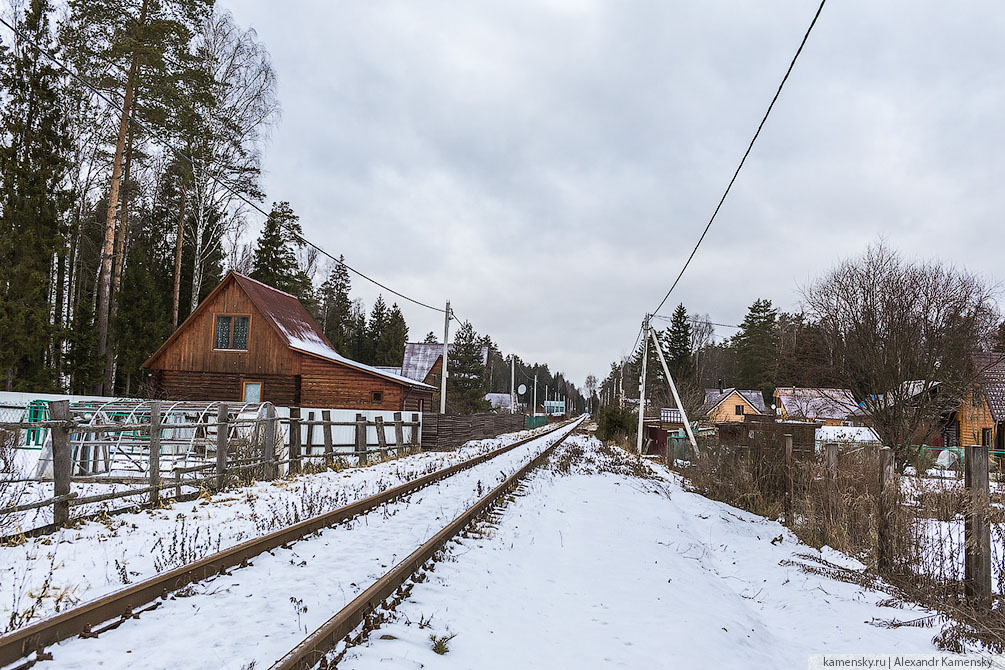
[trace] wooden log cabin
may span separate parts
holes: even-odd
[[[270,402],[278,406],[423,412],[431,410],[434,386],[345,358],[336,351],[300,302],[294,296],[232,271],[143,365],[152,372],[155,397],[171,400]]]

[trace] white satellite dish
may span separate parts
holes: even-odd
[[[522,395],[526,393],[527,389],[526,385],[522,384],[517,388],[517,390],[518,394]]]

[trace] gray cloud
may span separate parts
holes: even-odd
[[[241,24],[253,26],[269,47],[279,74],[284,116],[266,156],[268,198],[289,200],[302,219],[307,235],[360,269],[419,299],[438,302],[449,296],[459,314],[526,359],[547,361],[579,381],[631,347],[642,313],[660,300],[703,228],[815,10],[815,2],[788,0],[736,2],[483,2],[279,3],[258,1],[228,4]],[[797,306],[799,286],[882,235],[910,256],[938,256],[994,277],[1000,276],[1003,155],[1003,83],[1005,8],[995,2],[873,1],[830,2],[718,221],[672,299],[725,323],[738,322],[754,298],[770,297],[783,309]],[[443,327],[439,315],[403,304],[414,338]],[[353,290],[371,304],[378,291],[357,279]]]

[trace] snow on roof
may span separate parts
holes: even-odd
[[[858,404],[849,390],[836,388],[812,388],[780,387],[775,390],[779,401],[787,416],[811,419],[844,419],[856,411]]]
[[[822,426],[816,429],[816,441],[824,443],[881,443],[880,438],[872,428],[866,427],[838,426]]]
[[[1005,421],[1005,354],[993,353],[976,357],[975,363],[979,371],[979,380],[989,406],[994,421]]]
[[[765,413],[765,405],[762,393],[758,390],[754,389],[737,389],[733,387],[725,388],[721,391],[717,388],[709,389],[705,389],[705,402],[701,409],[702,414],[709,413],[735,391],[740,395],[760,413]]]
[[[364,371],[411,386],[434,389],[420,380],[406,377],[397,372],[387,371],[346,358],[337,352],[297,298],[290,294],[279,290],[237,272],[232,272],[235,279],[266,319],[275,329],[289,347],[298,351]]]
[[[406,343],[405,348],[401,373],[405,377],[415,380],[424,381],[442,354],[443,345],[439,343]],[[453,345],[448,345],[448,350],[452,350]]]
[[[424,343],[406,343],[401,371],[402,376],[415,380],[424,381],[442,355],[443,343]],[[488,347],[482,347],[483,364],[487,364],[488,358]],[[449,343],[448,348],[448,355],[454,351],[454,343]]]

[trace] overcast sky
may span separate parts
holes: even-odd
[[[273,56],[284,114],[265,156],[268,200],[289,200],[308,236],[358,269],[417,299],[440,304],[449,297],[458,315],[525,360],[547,362],[580,385],[589,372],[604,377],[609,363],[631,348],[643,314],[655,307],[676,275],[716,204],[816,9],[816,0],[623,1],[509,0],[502,2],[225,0],[240,25],[254,27]],[[831,0],[718,219],[670,301],[723,323],[738,323],[753,300],[768,297],[781,309],[798,308],[799,288],[845,257],[858,254],[881,236],[910,257],[939,257],[997,280],[1003,277],[1005,182],[1005,6],[1000,2]],[[413,341],[443,328],[442,315],[402,303]],[[379,290],[354,277],[353,294],[371,306]]]

